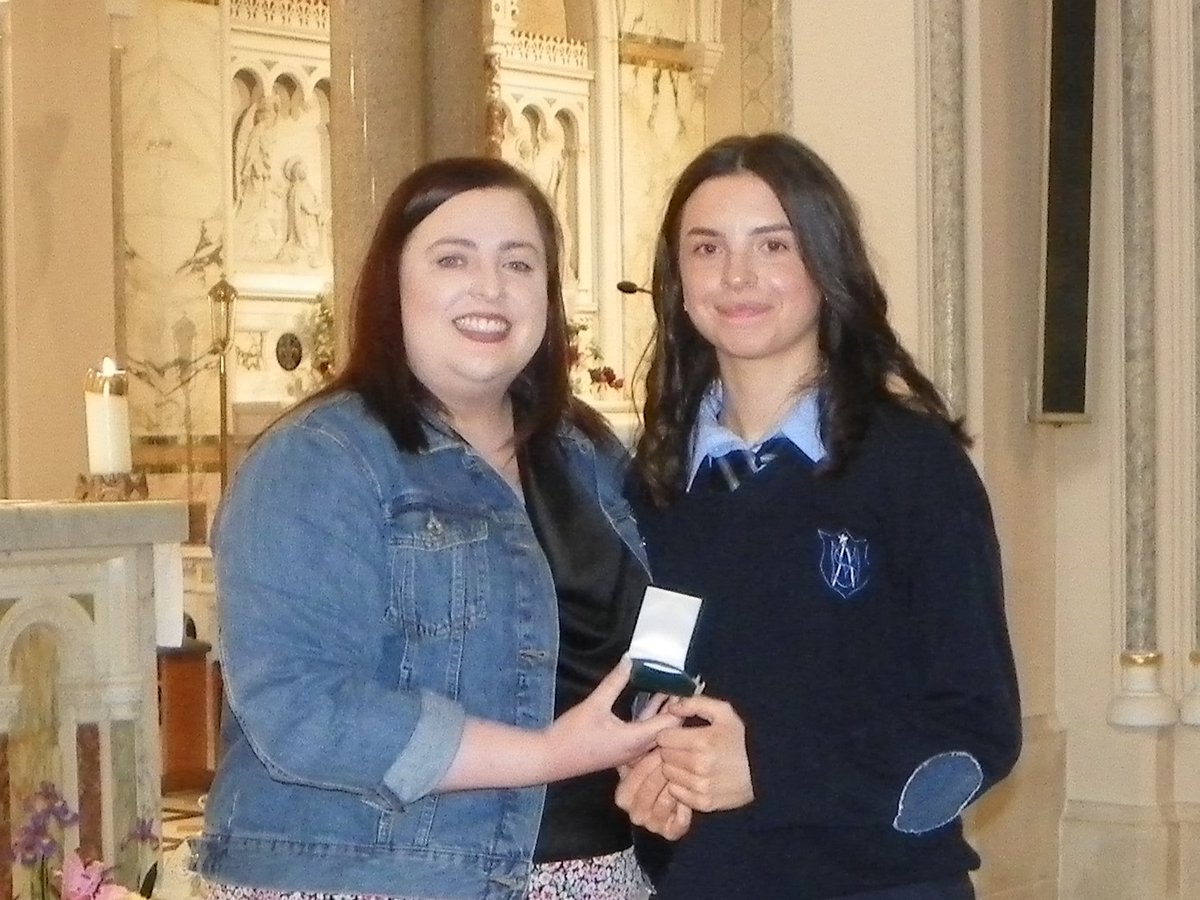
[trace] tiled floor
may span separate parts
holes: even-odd
[[[197,791],[185,791],[165,795],[162,800],[162,838],[164,852],[175,848],[184,840],[200,833],[202,826],[202,794]]]

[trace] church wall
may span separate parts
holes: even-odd
[[[975,809],[970,821],[986,863],[975,880],[982,896],[1046,898],[1058,896],[1059,823],[1064,801],[1065,736],[1057,717],[1055,671],[1056,450],[1054,428],[1028,422],[1027,405],[1036,359],[1041,237],[1046,12],[1041,0],[1019,4],[973,4],[964,21],[968,220],[968,347],[971,425],[978,439],[976,454],[990,492],[1004,559],[1009,624],[1020,680],[1025,733],[1022,755],[1013,776]]]
[[[143,4],[131,26],[123,73],[123,92],[127,338],[136,464],[153,466],[152,492],[156,495],[198,500],[200,471],[216,471],[215,435],[218,431],[218,391],[208,288],[224,269],[223,246],[222,90],[230,90],[221,73],[220,23],[217,7],[177,0]],[[190,490],[175,484],[181,471],[196,483]]]
[[[917,140],[915,14],[913,1],[877,3],[872,0],[849,0],[835,4],[809,0],[793,0],[793,132],[831,164],[859,204],[865,233],[878,271],[891,300],[891,319],[908,349],[920,353],[918,278]]]
[[[7,388],[9,492],[11,496],[49,498],[70,496],[76,474],[86,469],[82,383],[87,368],[114,354],[116,343],[114,312],[109,77],[110,27],[103,3],[12,3],[10,41],[12,83],[11,167],[14,190],[10,217],[3,226],[10,231],[9,288],[6,298],[7,353],[4,360]]]
[[[656,236],[674,178],[706,144],[705,111],[705,90],[708,73],[701,73],[675,52],[689,36],[686,31],[691,18],[683,3],[652,3],[647,1],[626,3],[621,21],[620,110],[624,261],[625,276],[640,284],[649,284]],[[653,312],[648,298],[639,294],[626,303],[624,359],[632,366],[639,361],[652,333]]]
[[[706,141],[710,143],[723,137],[745,131],[742,108],[743,64],[742,36],[740,28],[742,3],[725,1],[722,5],[721,39],[722,43],[722,56],[715,69],[706,94]]]
[[[517,20],[517,28],[526,33],[565,38],[576,36],[569,33],[564,0],[521,0],[518,7]]]
[[[776,29],[785,30],[790,26],[790,17],[783,19],[787,12],[777,0],[742,0],[738,1],[721,3],[721,32],[722,54],[706,92],[706,136],[709,143],[731,134],[770,131],[781,127],[776,101],[784,68],[776,58]]]
[[[1200,888],[1196,869],[1200,790],[1200,735],[1195,716],[1195,664],[1187,660],[1195,641],[1196,517],[1196,304],[1195,107],[1196,5],[1187,0],[1098,4],[1095,186],[1093,196],[1094,423],[1058,434],[1059,475],[1057,493],[1060,712],[1068,735],[1067,791],[1061,868],[1062,898],[1142,899],[1197,896]],[[1143,668],[1143,691],[1130,692],[1128,634],[1145,613],[1149,610],[1156,661]],[[1129,428],[1137,403],[1148,401],[1153,413],[1150,429]],[[1139,486],[1148,483],[1149,515],[1144,524],[1134,515]]]
[[[705,145],[703,93],[691,72],[650,65],[624,64],[620,66],[622,148],[624,265],[627,276],[640,284],[649,284],[656,236],[675,176]],[[625,359],[636,363],[647,345],[652,330],[653,312],[648,296],[636,295],[626,307],[625,336]]]

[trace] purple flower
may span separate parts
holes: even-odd
[[[155,850],[159,845],[160,841],[155,829],[155,821],[149,817],[135,819],[120,846],[124,847],[130,844],[144,844]]]
[[[54,784],[45,780],[32,795],[25,799],[22,805],[27,814],[25,820],[20,826],[11,847],[11,859],[27,867],[32,867],[58,857],[61,851],[60,833],[62,829],[77,822],[79,817],[68,805]]]

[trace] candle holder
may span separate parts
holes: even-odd
[[[125,472],[108,474],[78,474],[74,498],[83,501],[113,501],[146,500],[149,495],[146,473]]]
[[[218,364],[219,419],[219,484],[222,494],[228,478],[228,448],[229,438],[228,415],[228,385],[227,354],[232,341],[232,322],[233,306],[238,296],[238,290],[223,276],[208,290],[213,340],[212,352],[216,355]]]
[[[89,369],[84,380],[84,396],[88,457],[88,473],[79,475],[76,486],[76,498],[83,500],[109,500],[146,499],[148,491],[144,474],[132,475],[132,466],[128,394],[128,376],[111,358],[105,357],[99,369]]]

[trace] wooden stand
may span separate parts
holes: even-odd
[[[207,655],[212,645],[194,638],[185,638],[180,648],[158,648],[158,664],[163,775],[162,788],[163,793],[187,790],[207,791],[214,773],[210,767],[212,736],[210,718],[212,705],[210,672]]]

